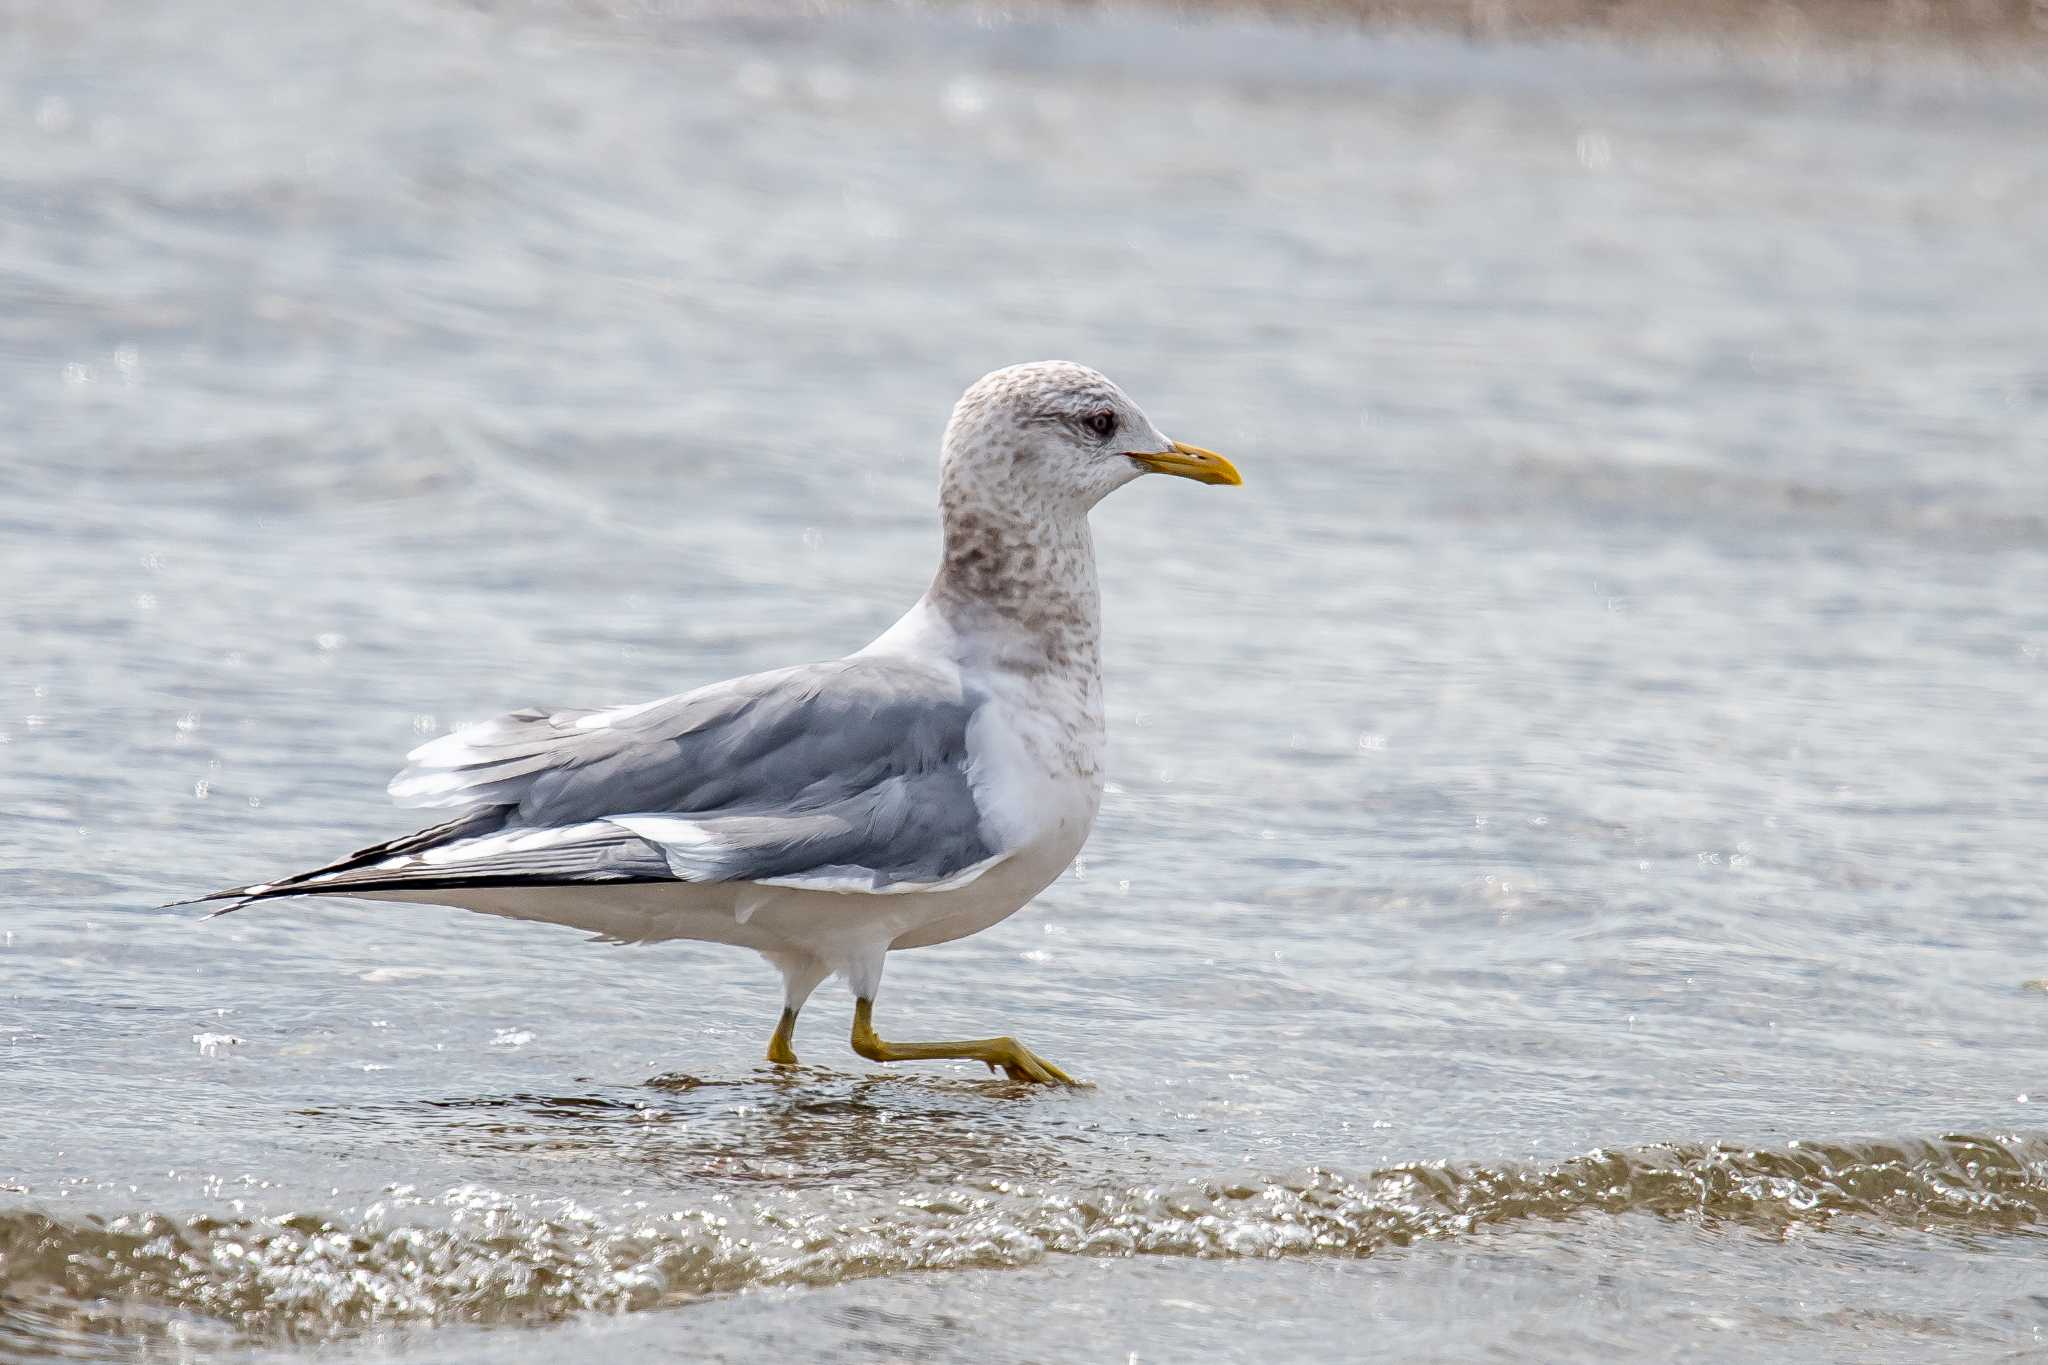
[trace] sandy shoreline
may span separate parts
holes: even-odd
[[[1881,48],[1949,49],[1989,57],[2008,50],[2025,50],[2030,57],[2048,46],[2048,0],[1180,0],[1184,12],[1231,12],[1347,22],[1370,27],[1431,29],[1487,39],[1575,36],[1618,40],[1693,39],[1747,47],[1792,47],[1818,44]]]

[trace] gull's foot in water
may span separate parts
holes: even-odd
[[[1020,1083],[1081,1085],[1056,1065],[1037,1056],[1011,1036],[980,1039],[906,1043],[891,1043],[881,1039],[872,1026],[872,1000],[857,999],[851,1045],[857,1054],[878,1062],[957,1059],[980,1061]]]

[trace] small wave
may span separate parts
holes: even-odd
[[[713,1200],[705,1207],[665,1210],[644,1203],[602,1213],[571,1201],[512,1197],[470,1185],[427,1197],[405,1190],[352,1215],[293,1213],[270,1217],[171,1216],[150,1212],[76,1222],[33,1212],[0,1213],[0,1343],[27,1335],[47,1345],[162,1333],[172,1323],[253,1337],[307,1339],[403,1320],[514,1325],[673,1306],[757,1286],[816,1286],[914,1271],[1017,1267],[1053,1256],[1250,1258],[1355,1256],[1492,1227],[1601,1214],[1634,1214],[1777,1229],[1846,1220],[1959,1233],[2009,1232],[2048,1220],[2048,1133],[1786,1146],[1664,1145],[1602,1151],[1546,1164],[1411,1163],[1359,1175],[1316,1169],[1285,1177],[1084,1190],[990,1182],[879,1203],[830,1198],[805,1204]]]

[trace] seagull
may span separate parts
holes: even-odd
[[[607,942],[707,941],[754,949],[781,973],[784,1006],[766,1051],[769,1062],[793,1067],[797,1016],[821,981],[839,974],[856,996],[851,1048],[873,1062],[966,1058],[1017,1081],[1075,1085],[1069,1074],[1008,1036],[921,1043],[883,1041],[872,1020],[887,953],[948,942],[990,928],[1027,904],[1073,862],[1089,833],[1103,796],[1106,729],[1100,666],[1100,597],[1088,512],[1106,495],[1149,472],[1239,486],[1240,473],[1218,453],[1167,439],[1105,375],[1073,362],[1047,361],[1000,368],[971,385],[954,408],[944,435],[939,484],[943,555],[928,592],[870,645],[839,659],[751,674],[652,702],[587,709],[522,708],[418,746],[388,788],[400,805],[446,811],[452,818],[300,874],[208,894],[224,914],[255,902],[300,895],[432,904],[574,927]]]

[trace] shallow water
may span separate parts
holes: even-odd
[[[0,1354],[553,1360],[574,1349],[682,1359],[1832,1358],[1974,1358],[2040,1346],[2048,1177],[2040,833],[2048,799],[2048,361],[2048,89],[2038,72],[1506,47],[1124,18],[998,25],[883,9],[800,23],[412,3],[266,11],[187,0],[168,6],[10,7],[0,26],[0,1043]],[[1244,490],[1146,481],[1100,510],[1114,783],[1085,860],[1026,912],[979,938],[893,959],[879,1015],[898,1034],[1011,1030],[1097,1088],[1031,1092],[954,1065],[874,1069],[844,1048],[849,1003],[829,986],[806,1013],[796,1077],[759,1062],[779,997],[767,967],[727,949],[589,947],[571,933],[429,909],[288,903],[209,922],[161,901],[300,867],[409,827],[381,786],[418,738],[517,704],[627,701],[863,643],[920,590],[935,548],[930,481],[945,407],[982,370],[1055,353],[1101,365],[1171,433],[1237,459]]]

